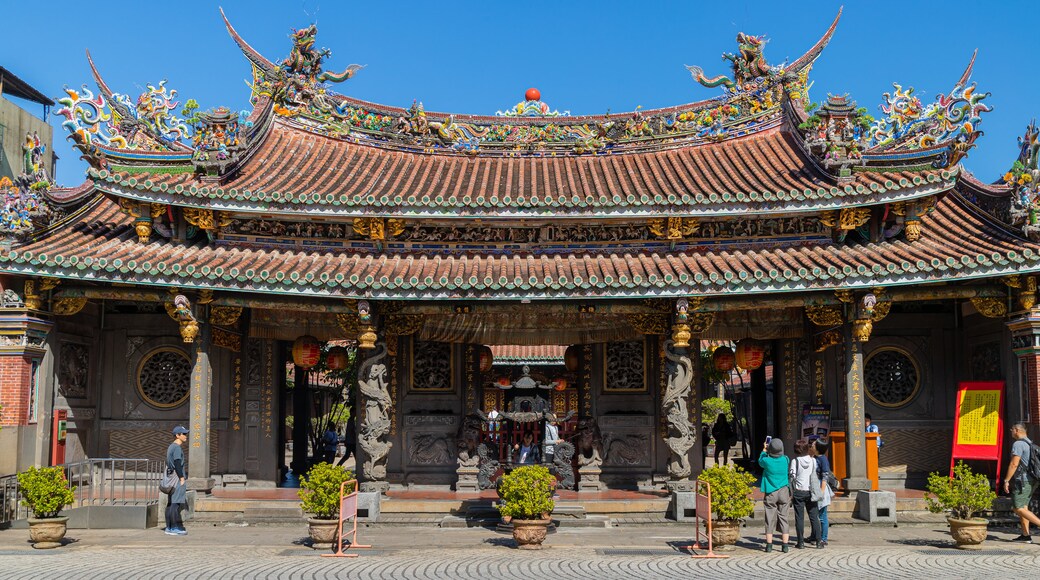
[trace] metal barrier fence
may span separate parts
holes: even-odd
[[[165,461],[146,459],[96,458],[63,465],[69,485],[75,486],[73,507],[105,505],[145,505],[159,502],[160,493],[158,488],[161,477],[165,470]],[[0,476],[0,526],[29,516],[29,509],[21,505],[16,475]]]

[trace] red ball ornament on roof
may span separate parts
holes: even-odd
[[[528,101],[539,101],[541,97],[540,91],[536,88],[529,88],[525,93],[525,99]]]

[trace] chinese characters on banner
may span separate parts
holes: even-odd
[[[954,430],[954,441],[951,459],[951,475],[954,463],[958,459],[991,460],[997,462],[996,478],[999,482],[1000,472],[1001,449],[1003,440],[1003,397],[1005,385],[1001,380],[990,382],[966,382],[960,383],[957,395],[957,409]]]

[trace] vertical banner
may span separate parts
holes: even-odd
[[[1001,452],[1004,432],[1004,425],[1002,413],[1005,384],[1002,380],[988,382],[963,382],[959,384],[955,419],[953,449],[951,456],[951,477],[954,464],[957,459],[990,460],[997,462],[996,477],[1000,481]]]
[[[831,412],[831,408],[830,404],[819,404],[813,405],[805,404],[802,409],[801,436],[811,442],[822,438],[825,442],[829,440]]]

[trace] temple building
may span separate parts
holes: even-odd
[[[347,385],[356,407],[359,479],[367,492],[424,484],[467,492],[487,488],[510,462],[511,438],[555,415],[566,438],[551,461],[564,488],[688,490],[702,467],[701,401],[715,392],[705,386],[702,341],[733,341],[737,364],[750,370],[748,436],[754,447],[769,434],[791,442],[800,436],[803,405],[831,404],[832,428],[847,433],[846,489],[869,489],[864,413],[882,425],[881,487],[897,487],[949,466],[956,387],[968,380],[1006,381],[1006,419],[1040,423],[1040,310],[1034,310],[1040,261],[1040,226],[1036,226],[1037,130],[1030,124],[1014,167],[995,184],[978,180],[960,164],[979,138],[988,95],[970,81],[975,56],[932,103],[897,84],[873,117],[846,94],[809,99],[810,73],[838,26],[839,14],[817,42],[785,66],[766,61],[764,38],[741,33],[724,75],[689,67],[695,82],[723,93],[703,101],[655,110],[582,117],[555,110],[532,88],[517,105],[490,116],[428,112],[418,100],[403,108],[370,103],[338,93],[362,67],[326,67],[330,52],[315,47],[315,25],[293,32],[289,56],[277,62],[258,53],[224,20],[253,73],[250,111],[186,109],[163,81],[132,97],[109,86],[87,54],[95,88],[67,89],[56,115],[90,164],[84,184],[69,189],[40,186],[26,174],[6,192],[8,205],[30,217],[28,227],[8,228],[0,256],[2,437],[36,436],[12,468],[46,460],[53,413],[68,412],[65,457],[161,457],[171,426],[188,423],[191,485],[204,492],[231,475],[250,486],[276,486],[305,468],[306,450],[285,461],[286,415],[292,408],[294,442],[306,436],[306,374],[285,372],[328,340],[356,343],[357,381]]]

